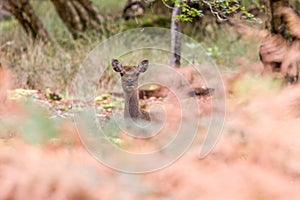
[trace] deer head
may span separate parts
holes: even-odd
[[[114,70],[120,74],[122,83],[122,87],[124,91],[125,95],[125,101],[124,118],[140,119],[148,121],[150,121],[150,114],[139,108],[139,102],[137,90],[138,86],[138,80],[140,73],[142,73],[146,71],[148,66],[148,60],[144,60],[139,63],[138,66],[122,66],[118,60],[113,58],[112,62],[112,66]]]
[[[148,60],[144,60],[139,63],[138,66],[122,66],[120,62],[116,59],[113,59],[112,62],[112,66],[114,70],[120,74],[122,83],[122,87],[125,93],[130,93],[136,90],[138,86],[138,80],[140,73],[144,73],[147,69],[148,65]]]

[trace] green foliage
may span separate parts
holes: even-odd
[[[180,14],[180,15],[176,17],[183,21],[187,22],[191,22],[195,17],[202,17],[203,15],[202,10],[198,10],[198,9],[192,7],[186,3],[182,3],[182,13],[184,14]]]
[[[224,19],[224,21],[228,17],[239,12],[241,12],[241,17],[248,20],[255,20],[254,15],[248,12],[244,6],[243,7],[239,0],[209,0],[205,1],[195,0],[190,1],[174,0],[163,0],[166,2],[170,2],[178,6],[182,6],[182,14],[180,14],[177,18],[185,22],[190,22],[195,18],[204,16],[204,9],[209,11],[220,19]]]
[[[221,53],[218,47],[219,46],[213,46],[215,47],[210,47],[206,49],[207,53],[207,55],[213,57],[217,57],[221,55]]]

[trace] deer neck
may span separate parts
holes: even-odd
[[[140,115],[140,110],[139,103],[138,92],[136,91],[132,91],[134,92],[126,93],[125,94],[125,105],[124,114],[124,118],[130,118],[137,119]]]

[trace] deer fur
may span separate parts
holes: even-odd
[[[148,65],[148,60],[144,60],[137,66],[122,66],[120,62],[116,59],[112,59],[112,66],[114,71],[119,73],[121,77],[123,91],[124,91],[125,100],[124,115],[124,119],[141,120],[150,121],[150,117],[149,113],[144,110],[140,108],[139,102],[138,91],[137,92],[138,86],[138,80],[140,73],[144,73],[147,69]]]

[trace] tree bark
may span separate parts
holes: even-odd
[[[61,19],[67,27],[70,32],[74,38],[78,38],[82,32],[89,30],[95,30],[100,31],[101,29],[101,17],[98,12],[98,11],[94,5],[92,4],[91,0],[76,0],[78,1],[70,0],[51,0],[57,12]]]
[[[151,14],[154,15],[168,15],[169,17],[170,11],[171,9],[165,5],[168,5],[162,0],[127,0],[127,2],[123,10],[123,16],[126,20],[144,15],[146,9],[151,9]]]
[[[29,1],[30,0],[5,0],[0,3],[1,7],[5,10],[11,13],[18,21],[22,26],[27,34],[33,38],[34,39],[40,39],[44,41],[48,41],[50,40],[50,36],[48,32],[44,27],[42,23],[35,13]]]
[[[296,11],[300,14],[300,0],[297,0],[295,3],[295,7]]]
[[[270,1],[266,1],[267,5],[266,8],[267,16],[266,29],[270,31],[273,34],[281,34],[282,36],[284,29],[284,22],[281,16],[277,15],[277,13],[278,9],[284,7],[290,7],[289,0],[268,0]]]
[[[181,51],[181,37],[180,20],[176,18],[176,16],[181,14],[182,13],[182,9],[180,5],[174,5],[173,12],[172,12],[171,31],[171,66],[179,68],[180,67]]]
[[[264,65],[265,72],[280,72],[285,78],[286,83],[291,84],[297,83],[299,78],[300,48],[300,33],[299,29],[300,23],[300,18],[296,12],[291,8],[288,0],[270,0],[267,5],[267,13],[269,18],[266,24],[266,28],[268,29],[269,33],[262,41],[259,52],[261,60]]]
[[[131,18],[136,18],[134,17],[142,16],[144,14],[145,10],[146,9],[148,5],[142,0],[143,1],[137,0],[128,0],[123,10],[123,17],[127,20]]]

